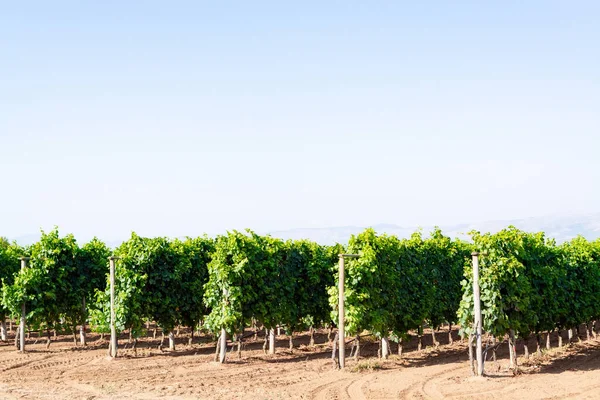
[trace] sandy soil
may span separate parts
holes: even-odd
[[[298,347],[292,351],[287,350],[287,337],[278,337],[278,355],[263,355],[261,339],[254,341],[249,338],[240,360],[235,353],[228,354],[228,364],[222,365],[214,362],[214,343],[204,336],[190,347],[184,334],[179,338],[175,352],[157,350],[159,340],[143,339],[135,353],[130,349],[120,349],[120,357],[114,361],[107,357],[107,342],[92,334],[90,343],[86,348],[73,346],[72,337],[60,336],[47,350],[43,339],[35,344],[34,333],[27,343],[28,351],[24,354],[17,353],[12,343],[0,343],[0,398],[81,399],[181,399],[442,399],[446,398],[459,399],[600,399],[600,340],[578,343],[551,351],[527,361],[521,359],[523,373],[515,375],[507,369],[508,363],[505,344],[499,349],[497,362],[486,362],[487,378],[470,377],[465,343],[447,344],[447,334],[440,334],[437,339],[443,344],[435,350],[430,336],[425,337],[425,350],[416,351],[416,339],[407,344],[403,358],[392,356],[389,360],[381,361],[376,358],[377,343],[363,343],[361,354],[366,356],[357,361],[348,360],[346,371],[334,370],[326,333],[320,332],[314,349],[306,347],[308,337],[304,334],[295,340]],[[528,345],[535,350],[535,339]],[[125,337],[120,343],[124,345],[127,341]],[[518,351],[522,354],[522,343]],[[553,347],[557,339],[553,337]]]

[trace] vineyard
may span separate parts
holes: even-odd
[[[210,360],[233,363],[244,358],[244,348],[254,357],[256,352],[292,354],[327,345],[335,362],[339,288],[344,287],[345,341],[356,366],[359,358],[403,360],[407,347],[418,352],[455,344],[462,347],[461,354],[473,353],[475,342],[472,252],[478,253],[483,338],[482,351],[485,363],[507,353],[512,373],[519,371],[517,344],[523,353],[522,360],[538,357],[555,347],[596,338],[600,313],[600,241],[591,242],[579,237],[559,245],[541,233],[529,233],[510,227],[495,234],[472,232],[470,242],[447,238],[438,228],[425,238],[419,231],[406,239],[377,234],[371,228],[351,238],[346,245],[325,246],[306,240],[286,241],[253,233],[233,231],[215,238],[203,237],[184,239],[144,238],[134,234],[114,250],[97,239],[80,246],[72,235],[61,236],[57,229],[41,235],[39,242],[26,247],[0,240],[0,276],[3,284],[0,311],[2,341],[7,342],[9,329],[24,318],[14,335],[15,346],[27,352],[25,344],[44,340],[47,349],[57,337],[72,336],[73,348],[109,348],[103,337],[110,334],[112,322],[120,339],[118,347],[142,358],[148,338],[158,341],[158,349],[177,353],[176,342],[185,349],[210,342],[214,352]],[[342,252],[358,256],[346,260],[343,286],[338,283],[338,260]],[[114,288],[110,285],[109,257],[114,257]],[[111,288],[114,292],[113,309],[115,319],[111,322]],[[473,360],[468,369],[476,371]]]

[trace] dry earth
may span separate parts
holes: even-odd
[[[107,342],[94,335],[88,347],[74,347],[70,336],[61,336],[47,349],[42,340],[35,344],[34,333],[27,343],[28,351],[24,354],[17,353],[12,343],[0,343],[0,398],[15,399],[155,399],[431,399],[565,399],[600,399],[600,340],[578,343],[548,352],[527,362],[521,358],[523,372],[515,376],[507,368],[507,352],[504,344],[498,353],[498,361],[486,363],[487,378],[470,377],[466,345],[460,342],[449,345],[445,333],[438,336],[442,345],[435,350],[430,336],[425,337],[425,350],[417,352],[415,339],[406,345],[403,359],[394,356],[383,362],[374,357],[377,351],[377,343],[364,343],[361,353],[367,356],[358,361],[348,360],[347,371],[334,370],[326,332],[317,335],[317,345],[313,348],[306,347],[307,335],[296,338],[297,349],[287,350],[287,337],[278,337],[278,354],[269,357],[262,352],[262,340],[248,340],[240,360],[234,352],[228,355],[229,364],[221,365],[214,362],[214,343],[203,337],[191,346],[186,344],[188,339],[182,334],[175,352],[157,350],[159,341],[149,338],[141,341],[136,352],[122,348],[119,359],[112,360],[107,357]],[[530,348],[535,349],[535,341],[530,341]],[[128,342],[124,336],[121,344]],[[553,337],[553,347],[558,338]]]

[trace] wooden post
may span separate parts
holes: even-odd
[[[86,346],[86,326],[87,318],[84,318],[80,327],[80,343],[82,346]],[[82,312],[85,317],[86,314],[86,306],[85,295],[82,300]]]
[[[339,368],[344,370],[345,364],[345,327],[344,292],[345,273],[344,256],[340,254],[339,259],[339,282],[338,289],[339,293],[338,306],[338,321],[339,343]]]
[[[7,336],[6,323],[5,319],[4,319],[0,321],[0,339],[1,341],[5,341],[7,340]]]
[[[339,293],[338,304],[338,322],[339,344],[339,368],[344,370],[345,364],[345,311],[344,307],[345,297],[345,258],[357,258],[359,255],[349,254],[339,254],[339,276],[338,289]]]
[[[220,363],[224,363],[226,359],[227,343],[227,336],[226,329],[222,327],[219,343],[220,341],[220,346],[219,361]]]
[[[479,277],[479,267],[478,260],[479,252],[472,252],[473,262],[472,261],[473,272],[473,285],[474,307],[474,318],[476,333],[476,352],[477,372],[477,376],[482,376],[483,374],[482,340],[482,320],[480,296]]]
[[[169,349],[173,351],[175,350],[175,335],[173,331],[170,331],[168,336],[169,342]]]
[[[115,262],[117,259],[117,257],[111,256],[109,257],[110,273],[110,327],[111,331],[110,350],[110,356],[115,359],[117,355],[117,342],[116,321],[115,298]]]
[[[269,331],[269,339],[268,337],[269,343],[269,349],[268,353],[271,354],[275,354],[275,329],[273,328],[272,327]]]
[[[220,340],[220,345],[219,362],[221,363],[225,363],[226,358],[227,344],[226,342],[227,338],[227,333],[225,327],[222,327],[221,331]],[[223,314],[225,311],[225,305],[227,301],[228,303],[228,289],[224,287],[223,292],[223,299],[222,308]]]
[[[389,341],[387,337],[382,337],[381,340],[381,355],[382,359],[387,359],[389,355],[390,351]]]
[[[19,351],[24,353],[25,349],[25,340],[26,318],[26,306],[24,301],[23,301],[21,309],[20,325],[19,338],[20,342],[19,343]],[[20,257],[21,265],[21,269],[22,271],[27,268],[27,264],[30,258],[28,257]]]

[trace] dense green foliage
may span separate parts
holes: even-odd
[[[214,240],[206,237],[201,237],[197,238],[188,238],[184,241],[176,240],[172,245],[176,247],[182,247],[179,251],[185,255],[189,261],[185,263],[181,264],[179,273],[180,285],[178,294],[179,322],[183,325],[192,327],[197,325],[209,312],[203,301],[204,286],[208,280],[208,270],[207,266],[211,259],[214,248]]]
[[[326,247],[304,239],[299,241],[288,241],[286,247],[288,268],[294,272],[289,286],[293,294],[288,318],[281,321],[291,332],[313,326],[318,326],[329,322],[330,312],[327,289],[334,283],[334,277],[338,256],[342,250],[339,246]]]
[[[108,258],[111,253],[110,249],[101,241],[96,238],[94,238],[79,249],[74,276],[72,279],[72,292],[73,297],[71,306],[72,312],[76,317],[73,324],[85,325],[88,319],[89,311],[90,308],[95,309],[95,294],[96,290],[105,290],[106,284],[106,274],[108,270]]]
[[[347,333],[354,336],[366,329],[380,337],[403,337],[410,329],[417,329],[426,320],[436,326],[445,321],[453,322],[456,318],[456,312],[460,299],[460,282],[462,278],[462,268],[469,253],[468,245],[445,238],[439,229],[435,230],[429,239],[424,239],[418,231],[411,238],[401,240],[394,236],[378,236],[371,228],[350,238],[348,252],[360,255],[359,259],[348,259],[346,268],[345,294]],[[337,319],[337,308],[338,296],[337,285],[330,289],[330,300],[334,313],[333,317]]]
[[[472,235],[475,249],[480,252],[480,285],[483,321],[483,329],[500,338],[511,330],[523,337],[536,333],[574,327],[598,319],[600,314],[600,242],[590,242],[580,237],[559,246],[552,240],[546,239],[543,233],[527,233],[511,227],[494,234],[481,234],[475,231]],[[471,265],[466,263],[463,296],[458,312],[463,330],[471,333],[473,303]]]
[[[13,285],[15,276],[20,268],[20,262],[19,258],[25,254],[25,249],[21,248],[15,243],[11,243],[6,239],[0,236],[0,282],[2,288],[7,287],[6,292],[10,293],[10,287]],[[11,310],[2,303],[0,303],[0,319],[4,320],[7,316],[11,315]]]
[[[215,333],[224,327],[231,334],[238,332],[254,319],[268,328],[284,324],[291,332],[306,324],[316,325],[324,321],[328,322],[328,310],[326,287],[333,282],[331,270],[335,261],[329,248],[306,241],[284,241],[266,236],[260,236],[250,231],[243,233],[234,231],[217,238],[215,250],[212,260],[208,266],[209,280],[206,286],[205,301],[206,305],[211,311],[206,320],[207,327]]]
[[[130,329],[136,338],[142,333],[144,321],[155,321],[165,332],[170,332],[179,324],[195,326],[206,312],[202,305],[203,287],[207,279],[207,266],[213,247],[212,239],[204,238],[171,241],[166,238],[144,238],[133,233],[130,239],[122,244],[115,252],[117,259],[115,266],[115,302],[117,330]],[[110,288],[106,284],[106,289],[97,291],[97,310],[93,316],[93,324],[100,330],[107,330],[110,316]],[[109,280],[108,274],[105,279]]]
[[[457,311],[462,297],[461,282],[463,278],[463,265],[470,260],[472,250],[470,244],[457,240],[452,240],[448,237],[443,235],[440,229],[436,228],[428,239],[423,241],[423,250],[426,260],[428,279],[432,287],[433,292],[426,316],[429,325],[436,328],[444,322],[453,323],[457,321]]]
[[[351,237],[346,250],[341,245],[322,246],[308,240],[286,241],[253,233],[233,231],[213,239],[205,237],[170,240],[166,238],[144,238],[134,234],[116,249],[116,322],[118,331],[129,329],[135,337],[142,334],[145,322],[154,321],[167,333],[179,325],[195,327],[203,320],[205,327],[215,333],[224,328],[232,335],[255,322],[268,329],[283,325],[288,333],[337,321],[338,255],[344,252],[358,254],[359,258],[346,260],[345,293],[347,335],[357,335],[366,330],[381,338],[401,338],[426,324],[434,328],[445,322],[458,322],[465,333],[471,333],[473,315],[471,250],[480,252],[480,287],[484,330],[499,338],[512,331],[521,337],[559,329],[568,329],[600,318],[600,241],[590,242],[580,237],[559,245],[541,233],[527,233],[510,227],[495,234],[472,232],[472,243],[451,240],[436,228],[428,238],[417,232],[407,239],[377,234],[371,228]],[[73,235],[61,236],[55,228],[30,247],[24,249],[0,237],[0,275],[2,295],[0,318],[19,315],[25,302],[29,329],[74,329],[90,320],[94,330],[109,331],[108,257],[113,253],[97,238],[79,247]],[[19,259],[30,255],[29,267],[21,271]]]
[[[60,237],[58,230],[55,229],[48,233],[42,232],[40,241],[31,246],[30,253],[31,258],[27,268],[18,272],[15,276],[12,284],[3,286],[3,305],[9,310],[12,315],[18,315],[21,310],[21,303],[25,303],[27,314],[27,324],[35,329],[53,329],[65,327],[74,328],[82,318],[82,285],[84,281],[79,270],[80,250],[73,236]]]
[[[16,277],[10,291],[5,293],[4,299],[13,314],[17,315],[20,311],[21,304],[24,298],[27,314],[27,324],[35,328],[44,328],[48,329],[60,327],[61,315],[66,316],[71,323],[75,318],[72,308],[72,298],[73,294],[71,290],[72,282],[75,278],[76,260],[78,249],[75,239],[72,235],[61,238],[56,229],[47,234],[42,232],[41,240],[31,247],[31,257],[28,268],[20,271]]]

